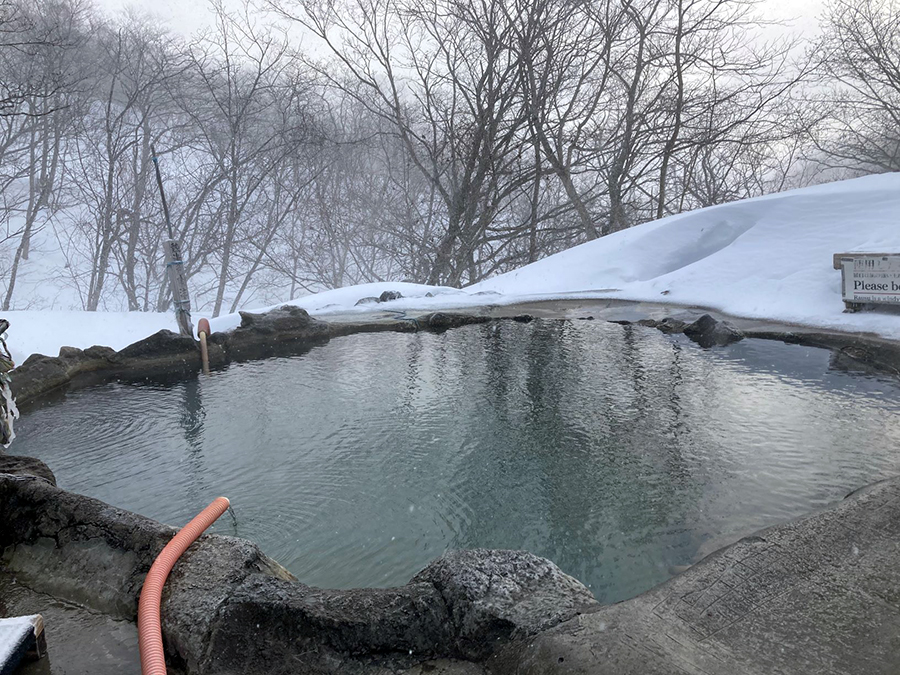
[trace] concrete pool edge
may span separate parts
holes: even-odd
[[[219,535],[204,536],[176,567],[164,594],[163,625],[171,662],[189,673],[389,673],[410,672],[551,674],[560,673],[828,673],[893,672],[900,652],[900,478],[891,478],[855,491],[833,507],[758,532],[709,555],[683,573],[633,599],[607,606],[598,605],[583,586],[560,572],[552,563],[526,553],[464,550],[439,558],[403,587],[387,589],[328,590],[305,587],[248,541]],[[53,486],[46,479],[8,474],[0,460],[0,558],[4,571],[44,592],[132,621],[144,573],[175,529]]]

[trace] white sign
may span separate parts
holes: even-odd
[[[862,255],[847,259],[842,259],[843,295],[844,301],[850,303],[883,303],[900,304],[900,255],[880,256],[868,256]]]

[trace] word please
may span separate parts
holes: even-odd
[[[896,281],[892,281],[889,283],[878,283],[856,280],[854,283],[854,291],[889,292],[900,292],[900,285]]]

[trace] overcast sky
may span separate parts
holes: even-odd
[[[130,6],[136,7],[151,13],[167,23],[172,29],[187,35],[211,24],[211,13],[208,3],[203,0],[95,0],[97,5],[108,12],[115,12]],[[796,28],[805,32],[817,30],[817,16],[824,4],[825,0],[761,0],[761,10],[769,17],[780,20],[793,20]],[[230,0],[227,4],[239,5],[238,0]]]

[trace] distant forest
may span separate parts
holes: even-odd
[[[751,0],[272,0],[235,14],[214,3],[215,29],[185,39],[136,12],[107,17],[82,0],[1,0],[0,5],[0,299],[3,309],[42,309],[20,281],[39,255],[44,275],[69,289],[82,309],[166,310],[171,302],[162,248],[166,233],[150,152],[155,146],[195,305],[215,316],[253,302],[283,300],[315,291],[369,281],[394,280],[461,286],[501,273],[577,244],[671,214],[838,178],[900,170],[900,0],[830,0],[814,40],[765,23]]]

